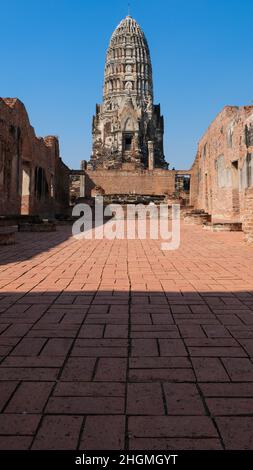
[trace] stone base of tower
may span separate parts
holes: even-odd
[[[98,170],[92,171],[86,170],[85,175],[85,197],[91,197],[99,194],[104,195],[145,195],[149,196],[162,195],[171,195],[175,193],[176,171],[158,169],[150,170],[134,170],[126,165],[124,170]]]

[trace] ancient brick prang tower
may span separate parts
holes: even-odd
[[[114,31],[107,51],[104,80],[104,90],[103,103],[96,106],[96,115],[93,119],[93,148],[89,168],[94,169],[140,169],[167,168],[163,151],[163,139],[164,127],[163,118],[160,114],[160,105],[153,105],[153,92],[152,69],[149,48],[144,34],[139,25],[131,16],[127,16]]]

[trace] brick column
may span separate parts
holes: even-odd
[[[153,170],[154,168],[154,142],[152,141],[148,141],[148,168],[149,170]]]
[[[243,211],[243,230],[245,234],[245,240],[251,243],[253,243],[253,187],[246,189],[245,196],[245,208]]]

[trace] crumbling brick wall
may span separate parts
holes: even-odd
[[[33,128],[30,124],[25,107],[18,99],[8,98],[0,98],[0,214],[4,215],[19,214],[29,214],[52,215],[56,212],[62,212],[68,206],[68,169],[61,160],[59,154],[59,141],[54,135],[43,138],[36,136]]]

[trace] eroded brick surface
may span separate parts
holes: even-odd
[[[161,252],[159,240],[96,240],[76,241],[72,239],[68,228],[59,228],[55,234],[18,234],[18,245],[2,249],[0,256],[0,449],[223,449],[252,448],[253,377],[252,347],[253,327],[253,310],[252,249],[243,243],[243,235],[239,233],[215,233],[203,231],[200,227],[184,226],[182,230],[182,242],[178,251]]]

